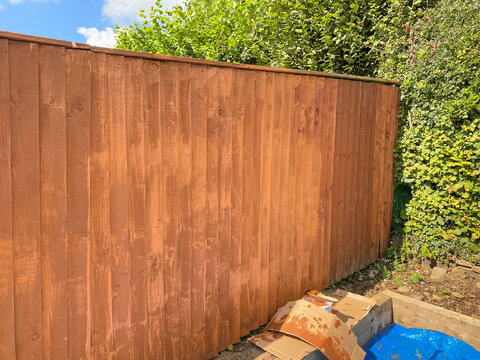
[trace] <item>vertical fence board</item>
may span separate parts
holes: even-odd
[[[15,321],[16,351],[18,359],[31,358],[43,358],[41,270],[41,241],[40,183],[39,126],[38,51],[38,45],[12,41],[9,43],[11,136],[12,176],[13,230],[15,309]]]
[[[42,301],[44,318],[43,323],[44,358],[48,359],[67,358],[67,327],[66,276],[67,256],[65,236],[67,203],[66,194],[66,129],[65,84],[65,49],[60,47],[44,46],[40,45],[39,50],[40,153],[40,172],[42,247]]]
[[[165,288],[165,321],[166,337],[165,352],[175,358],[180,357],[180,335],[178,311],[179,274],[178,263],[178,184],[178,142],[179,138],[178,85],[178,64],[173,62],[164,62],[160,64],[161,78],[161,126],[162,148],[162,181],[164,185],[161,197],[161,216],[165,233],[163,238],[164,244],[164,266],[163,273]]]
[[[138,359],[148,358],[147,313],[146,301],[147,299],[146,269],[145,202],[145,143],[144,120],[144,91],[142,60],[125,58],[126,73],[125,94],[126,128],[128,199],[128,227],[130,236],[131,250],[130,278],[131,288],[130,314],[133,348],[133,358]]]
[[[319,180],[319,175],[322,165],[319,160],[320,152],[320,147],[315,140],[315,132],[317,120],[316,85],[316,79],[308,77],[307,82],[308,87],[307,90],[308,107],[307,118],[308,129],[307,136],[307,142],[309,146],[306,156],[308,160],[307,176],[305,182],[305,186],[307,190],[308,201],[306,205],[307,207],[306,225],[308,230],[308,239],[309,249],[307,249],[308,257],[307,281],[304,287],[306,290],[319,287],[315,277],[318,272],[319,256],[319,250],[321,247],[321,238],[318,233],[318,204],[320,203]]]
[[[4,325],[0,333],[0,358],[117,358],[208,359],[269,319],[282,304],[299,297],[308,288],[323,288],[374,261],[388,247],[393,197],[393,149],[396,139],[399,90],[391,86],[313,76],[175,61],[127,57],[113,53],[0,39],[0,101],[0,168],[7,176],[0,178],[0,201],[5,213],[0,222],[0,279]]]
[[[364,120],[364,124],[366,133],[364,141],[365,143],[365,156],[364,160],[365,164],[365,171],[363,187],[364,196],[363,205],[361,210],[364,215],[362,222],[362,239],[363,241],[361,249],[363,256],[363,261],[360,263],[362,268],[372,262],[371,259],[372,250],[371,248],[372,240],[369,236],[371,232],[371,223],[370,218],[372,203],[373,192],[372,185],[374,138],[375,114],[377,87],[373,84],[362,84],[364,101],[362,103],[362,109],[365,109]]]
[[[206,239],[207,243],[206,254],[206,291],[205,295],[206,307],[206,356],[213,356],[218,345],[219,330],[218,329],[219,310],[217,306],[218,300],[217,284],[218,278],[217,264],[218,260],[217,256],[218,248],[218,196],[217,191],[219,179],[218,166],[218,127],[219,123],[218,114],[219,101],[218,97],[219,85],[219,73],[217,68],[209,68],[207,71],[207,166],[207,181],[206,186],[207,190],[206,227]]]
[[[332,255],[332,244],[333,202],[334,175],[335,155],[335,143],[337,128],[336,129],[337,119],[338,93],[338,85],[339,81],[335,79],[325,79],[324,90],[325,98],[322,123],[322,132],[324,141],[322,143],[322,163],[325,164],[324,180],[321,192],[325,198],[325,215],[322,220],[324,239],[324,247],[322,253],[322,259],[326,260],[322,269],[322,287],[328,286],[332,278],[332,263],[336,264]]]
[[[265,96],[264,98],[265,84],[265,73],[261,74],[255,74],[253,98],[254,98],[253,129],[253,173],[252,196],[252,235],[251,239],[252,247],[252,265],[249,271],[252,275],[252,286],[251,295],[254,299],[253,304],[253,322],[250,327],[257,327],[261,325],[260,320],[260,309],[261,305],[260,296],[260,236],[260,203],[261,181],[261,171],[262,161],[261,157],[262,145],[262,121],[264,116]]]
[[[109,134],[110,134],[109,151],[110,167],[109,171],[110,187],[110,229],[112,244],[111,272],[113,344],[116,357],[122,359],[131,357],[132,351],[132,340],[130,310],[130,257],[130,241],[128,231],[128,203],[127,180],[127,146],[125,100],[125,65],[123,57],[107,55],[106,61],[107,69],[107,103]]]
[[[92,75],[91,84],[92,100],[90,140],[91,144],[90,163],[90,216],[92,256],[92,262],[90,270],[92,278],[91,285],[92,307],[92,321],[91,344],[91,357],[98,359],[109,358],[113,350],[112,315],[111,261],[112,245],[110,231],[110,189],[109,170],[110,166],[109,155],[109,130],[106,97],[107,93],[106,78],[106,54],[92,54]]]
[[[242,294],[242,239],[243,235],[242,218],[243,204],[242,206],[243,192],[242,179],[243,169],[243,139],[245,95],[244,91],[245,81],[245,72],[234,72],[232,81],[233,91],[233,101],[232,108],[233,112],[232,123],[232,201],[231,227],[230,252],[231,259],[230,276],[231,296],[230,300],[233,305],[233,316],[231,321],[230,332],[231,338],[237,341],[240,339],[241,328]]]
[[[274,75],[267,72],[265,80],[264,97],[265,97],[264,114],[261,121],[262,125],[261,173],[260,188],[260,233],[259,237],[260,241],[260,268],[259,301],[259,320],[260,324],[264,324],[268,321],[269,275],[269,253],[270,231],[270,206],[272,173],[272,135],[274,88]]]
[[[206,250],[206,187],[207,175],[206,171],[207,157],[207,118],[206,95],[207,86],[206,67],[202,66],[196,66],[192,69],[191,90],[191,114],[195,116],[195,121],[191,121],[191,151],[192,181],[191,185],[192,233],[192,249],[191,253],[192,259],[191,269],[192,277],[191,321],[192,327],[192,354],[196,354],[201,359],[206,357],[206,332],[205,327],[206,317],[205,298],[206,266],[205,262]]]
[[[178,306],[180,327],[182,333],[191,333],[191,308],[190,304],[191,300],[191,277],[190,266],[192,259],[190,250],[192,242],[191,211],[191,191],[190,193],[191,179],[192,158],[191,149],[191,64],[179,64],[179,84],[178,88],[179,106],[179,111],[178,115],[179,123],[179,142],[178,147],[179,179],[178,183],[179,213],[178,255],[179,267],[179,293]],[[180,345],[183,353],[191,354],[192,349],[191,338],[180,335],[182,339]]]
[[[90,351],[90,327],[89,280],[90,253],[89,198],[90,185],[89,178],[91,90],[91,61],[89,52],[66,49],[66,72],[67,154],[67,271],[68,281],[67,292],[68,314],[68,357],[77,359],[88,358]]]
[[[219,120],[219,145],[218,149],[219,173],[219,205],[218,252],[219,263],[218,265],[219,323],[219,346],[224,349],[230,344],[228,340],[230,337],[230,324],[233,313],[232,303],[230,301],[230,278],[229,274],[230,266],[230,239],[231,235],[232,171],[232,100],[232,81],[233,71],[230,69],[220,69],[219,104],[218,112]]]
[[[330,245],[331,254],[330,283],[340,280],[345,253],[349,249],[345,248],[344,237],[345,226],[344,221],[345,194],[346,188],[346,160],[348,125],[349,83],[341,81],[338,86],[336,118],[334,148],[333,180],[332,197],[331,240],[331,247]]]
[[[350,221],[351,225],[350,229],[348,247],[350,250],[350,261],[346,269],[345,277],[356,271],[359,265],[358,253],[360,237],[359,224],[359,214],[357,210],[357,205],[360,201],[359,196],[359,169],[363,164],[359,164],[359,154],[361,150],[360,145],[361,134],[360,133],[361,124],[360,109],[362,99],[361,98],[361,87],[362,83],[358,82],[354,82],[354,101],[352,102],[353,110],[353,115],[349,122],[349,127],[353,129],[353,137],[351,141],[351,151],[349,155],[349,164],[351,183],[351,188],[349,196],[349,203]]]
[[[272,159],[272,183],[270,184],[271,190],[270,215],[269,259],[269,295],[268,299],[269,319],[275,314],[278,302],[278,288],[282,281],[280,262],[280,251],[279,244],[281,240],[279,229],[280,224],[279,219],[280,178],[281,164],[281,154],[282,126],[281,110],[283,87],[285,76],[275,75],[275,86],[273,120],[273,137],[272,144],[273,148]]]
[[[165,352],[165,337],[164,306],[165,302],[163,272],[164,247],[163,242],[165,231],[160,204],[165,200],[162,195],[163,184],[162,175],[162,146],[160,112],[160,87],[161,79],[159,62],[145,60],[143,70],[144,95],[145,139],[145,205],[146,227],[146,246],[147,260],[146,264],[147,290],[147,312],[148,346],[149,357],[163,359]]]
[[[12,148],[10,110],[9,51],[8,52],[9,40],[0,38],[0,157],[0,197],[0,204],[3,214],[0,218],[0,317],[2,320],[2,325],[0,328],[0,358],[5,359],[16,359],[15,340],[14,279],[14,257],[12,223],[12,178],[11,174],[12,158]]]
[[[295,298],[296,288],[296,261],[295,257],[296,245],[294,237],[295,214],[295,144],[297,133],[294,128],[295,124],[293,107],[294,95],[294,77],[290,75],[285,75],[282,87],[283,98],[282,103],[283,108],[278,108],[281,112],[281,117],[280,122],[283,123],[282,131],[281,148],[274,151],[281,151],[280,165],[278,165],[280,174],[275,175],[280,177],[280,219],[279,224],[281,235],[277,241],[280,241],[284,249],[277,259],[282,281],[277,306],[281,306],[281,304]]]
[[[241,337],[247,334],[255,321],[254,317],[254,304],[253,277],[255,276],[252,272],[248,271],[253,265],[252,222],[253,182],[253,154],[254,132],[254,110],[255,102],[253,97],[254,91],[254,77],[252,72],[247,70],[245,84],[245,99],[243,137],[243,158],[242,181],[242,206],[243,212],[242,235],[242,264],[241,271],[242,275],[241,314],[242,325],[241,330]]]

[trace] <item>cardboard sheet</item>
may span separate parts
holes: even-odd
[[[324,358],[317,349],[331,359],[350,359],[359,360],[364,358],[365,353],[357,344],[355,336],[350,330],[358,321],[366,315],[375,304],[375,300],[337,289],[332,300],[336,300],[332,309],[332,313],[329,313],[312,303],[303,299],[288,303],[277,311],[264,332],[251,338],[250,341],[265,350],[283,360],[299,360],[308,356],[309,359],[320,359]]]

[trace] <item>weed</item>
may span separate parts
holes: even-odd
[[[233,351],[234,347],[233,344],[229,344],[231,345],[228,345],[228,349],[229,351]]]
[[[414,273],[410,275],[408,279],[409,284],[417,284],[423,280],[423,276],[421,274],[417,273]]]
[[[384,279],[390,279],[391,277],[391,272],[388,268],[387,265],[379,262],[375,263],[375,266],[380,273],[381,277]]]
[[[399,286],[404,286],[404,282],[402,276],[400,275],[396,275],[394,279],[398,286],[401,287]]]
[[[440,288],[437,293],[440,296],[444,298],[448,299],[450,295],[450,291],[447,289]]]

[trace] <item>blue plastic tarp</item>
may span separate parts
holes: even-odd
[[[366,352],[365,360],[415,360],[419,359],[428,360],[471,360],[480,359],[480,352],[476,350],[470,345],[461,340],[437,331],[413,328],[406,328],[397,324],[393,324],[388,326],[375,335],[364,348]]]

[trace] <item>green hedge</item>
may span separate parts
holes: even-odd
[[[453,256],[467,258],[479,251],[480,225],[480,16],[479,0],[444,0],[422,17],[414,26],[405,26],[390,33],[379,72],[381,76],[398,79],[402,82],[402,112],[399,141],[396,157],[397,182],[410,185],[412,192],[412,199],[406,207],[404,231],[407,235],[408,247],[415,253],[422,253],[425,257],[442,258]]]

